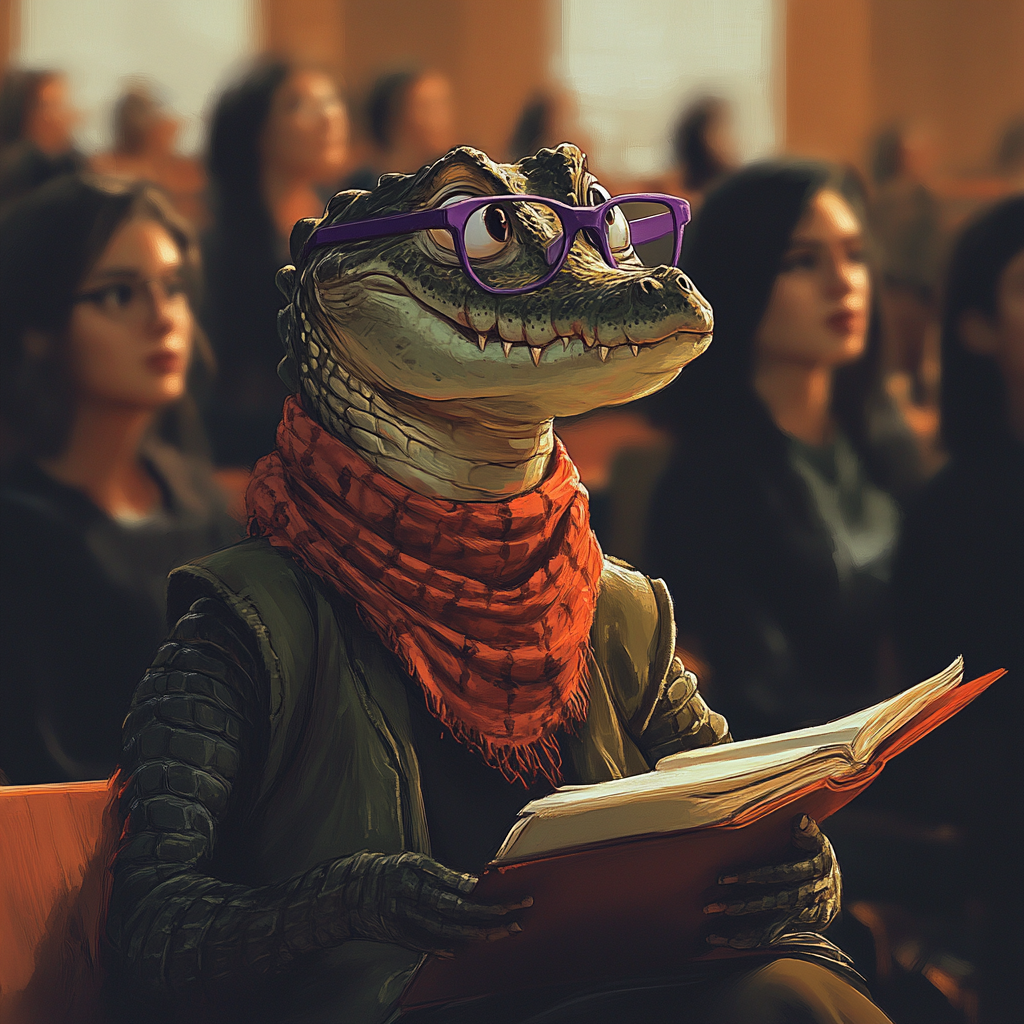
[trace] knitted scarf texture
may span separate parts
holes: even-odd
[[[561,777],[556,731],[584,720],[588,707],[587,668],[589,637],[604,557],[589,524],[588,495],[563,445],[558,440],[545,481],[531,491],[501,502],[459,502],[426,498],[387,476],[309,417],[294,396],[286,402],[275,451],[258,462],[246,494],[249,534],[266,538],[336,590],[354,600],[365,623],[398,658],[424,692],[428,709],[460,739],[511,780],[530,781],[540,774],[556,785]]]

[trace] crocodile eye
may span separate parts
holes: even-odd
[[[614,251],[622,251],[628,249],[631,244],[629,225],[624,214],[619,206],[608,207],[604,214],[605,230],[609,246]]]
[[[467,255],[472,258],[484,258],[495,255],[503,249],[512,237],[511,223],[505,210],[500,204],[491,204],[475,211],[466,222],[463,234]]]
[[[589,205],[593,206],[597,206],[611,198],[610,193],[600,184],[595,183],[590,186],[588,194]]]

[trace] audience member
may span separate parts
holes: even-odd
[[[159,439],[158,419],[181,409],[190,361],[196,353],[196,332],[189,297],[198,273],[197,247],[188,227],[163,195],[149,185],[90,176],[66,176],[50,182],[10,208],[0,225],[0,386],[5,457],[0,492],[0,610],[4,626],[0,640],[0,764],[12,783],[40,783],[103,777],[114,768],[120,747],[120,728],[131,693],[164,636],[164,580],[170,569],[236,539],[238,528],[227,518],[206,464]]]
[[[322,214],[326,197],[318,190],[335,186],[347,156],[348,124],[347,111],[332,80],[322,73],[276,61],[257,65],[222,95],[214,111],[209,152],[214,222],[206,244],[205,261],[208,291],[205,320],[219,362],[218,387],[207,419],[218,465],[250,467],[272,448],[284,398],[289,392],[278,378],[276,368],[283,354],[277,333],[277,314],[283,302],[274,282],[278,268],[289,262],[288,238],[296,220]]]
[[[570,91],[556,87],[550,87],[532,97],[523,110],[513,130],[508,147],[508,160],[515,162],[544,148],[551,148],[565,141],[571,141],[583,150],[588,152],[588,141],[583,137],[579,128],[575,97]]]
[[[204,223],[205,215],[201,195],[205,187],[205,176],[197,161],[180,155],[174,148],[181,122],[157,101],[149,84],[142,80],[134,83],[121,95],[114,108],[113,121],[114,148],[93,158],[92,165],[95,171],[154,182],[167,192],[178,210],[194,224]]]
[[[937,446],[939,361],[938,357],[937,290],[944,248],[940,204],[928,185],[934,158],[931,136],[924,128],[895,126],[880,133],[874,143],[870,164],[875,193],[868,213],[879,272],[879,307],[882,315],[883,347],[882,363],[887,388],[895,398],[918,439],[922,454],[934,470],[942,462]]]
[[[0,208],[16,200],[53,177],[82,169],[86,161],[74,147],[72,132],[78,116],[69,103],[66,79],[58,71],[13,69],[5,75],[0,93]]]
[[[457,143],[451,83],[445,76],[435,71],[411,71],[405,70],[382,75],[375,83],[368,98],[366,113],[367,127],[375,152],[371,163],[358,169],[345,184],[350,188],[373,190],[382,172],[411,173],[440,156]]]
[[[1013,119],[1008,123],[1000,134],[995,153],[994,166],[996,173],[1006,181],[1009,186],[1015,190],[1024,189],[1024,115]]]
[[[960,950],[981,969],[982,1021],[999,1023],[1022,1018],[1024,1003],[1016,975],[1024,950],[1019,924],[1024,911],[1024,891],[1018,871],[993,869],[991,852],[1000,849],[1011,861],[1024,840],[1020,811],[1024,797],[1024,749],[1019,738],[1024,715],[1024,381],[1024,194],[990,207],[963,231],[954,248],[946,278],[942,316],[942,436],[952,458],[910,507],[894,563],[893,596],[897,647],[907,684],[935,673],[962,653],[969,679],[1003,666],[1010,672],[948,724],[900,756],[867,795],[871,802],[931,830],[960,837],[950,856],[913,857],[912,868],[898,873],[905,880],[901,896],[925,908],[941,908]],[[892,871],[891,853],[875,869],[880,885]]]
[[[692,104],[683,112],[674,130],[672,141],[678,177],[675,188],[688,199],[694,211],[698,209],[708,191],[727,174],[737,169],[740,163],[732,131],[730,106],[722,98],[705,97]]]
[[[913,487],[917,454],[901,420],[878,388],[878,352],[858,195],[849,179],[823,164],[779,162],[759,163],[733,175],[712,192],[684,245],[681,265],[715,309],[715,337],[709,349],[665,391],[659,417],[675,434],[676,452],[653,500],[646,539],[646,571],[665,576],[676,602],[682,642],[710,664],[713,697],[739,739],[822,721],[872,701],[878,680],[890,563],[899,517],[897,498]]]

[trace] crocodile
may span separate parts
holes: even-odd
[[[532,194],[575,205],[595,205],[608,197],[576,145],[563,144],[512,164],[498,164],[478,150],[459,146],[414,175],[384,174],[374,192],[344,191],[332,199],[323,218],[299,221],[291,237],[294,265],[280,271],[277,283],[289,301],[278,324],[287,355],[281,370],[285,381],[301,392],[318,420],[382,471],[425,496],[465,501],[500,501],[534,487],[542,480],[553,445],[553,420],[639,399],[665,386],[712,341],[713,310],[682,271],[672,266],[645,267],[633,253],[610,266],[582,231],[573,241],[564,266],[547,286],[519,295],[493,295],[470,280],[452,254],[428,230],[302,252],[312,233],[325,226],[431,208],[461,196]],[[541,222],[518,225],[514,249],[495,275],[496,284],[512,287],[522,280],[523,264],[542,259],[553,229]]]
[[[126,1019],[215,1019],[394,1021],[401,991],[425,952],[449,956],[464,943],[513,935],[532,897],[492,906],[474,898],[478,871],[526,799],[560,781],[592,784],[649,770],[664,755],[728,740],[728,723],[704,704],[696,679],[675,655],[671,600],[663,584],[603,555],[589,526],[585,490],[553,431],[554,418],[630,401],[663,387],[710,343],[713,313],[685,275],[672,266],[646,267],[619,246],[614,267],[580,234],[544,287],[499,295],[476,283],[432,230],[320,246],[322,230],[440,206],[462,196],[534,195],[570,205],[598,207],[608,198],[575,146],[563,145],[508,166],[461,146],[414,175],[385,175],[374,192],[341,192],[320,219],[299,222],[290,239],[294,263],[278,274],[288,302],[278,321],[286,352],[280,374],[302,398],[287,400],[275,451],[256,466],[247,497],[250,539],[173,572],[168,603],[177,624],[132,698],[118,780],[122,826],[106,926]],[[757,870],[758,893],[705,908],[718,917],[711,945],[764,946],[765,958],[778,958],[783,931],[825,928],[839,906],[839,875],[828,842],[805,816],[794,828],[795,861]],[[489,287],[519,288],[551,262],[553,225],[540,216],[507,233]],[[475,1021],[534,1017],[502,996],[458,1018]],[[456,825],[435,809],[466,806]]]

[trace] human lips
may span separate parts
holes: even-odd
[[[864,313],[856,310],[839,310],[826,318],[825,323],[829,329],[839,334],[847,335],[863,328],[864,324]]]
[[[164,349],[153,353],[146,358],[146,365],[150,370],[159,375],[168,375],[180,372],[184,369],[184,357],[182,353],[175,350],[168,350]]]

